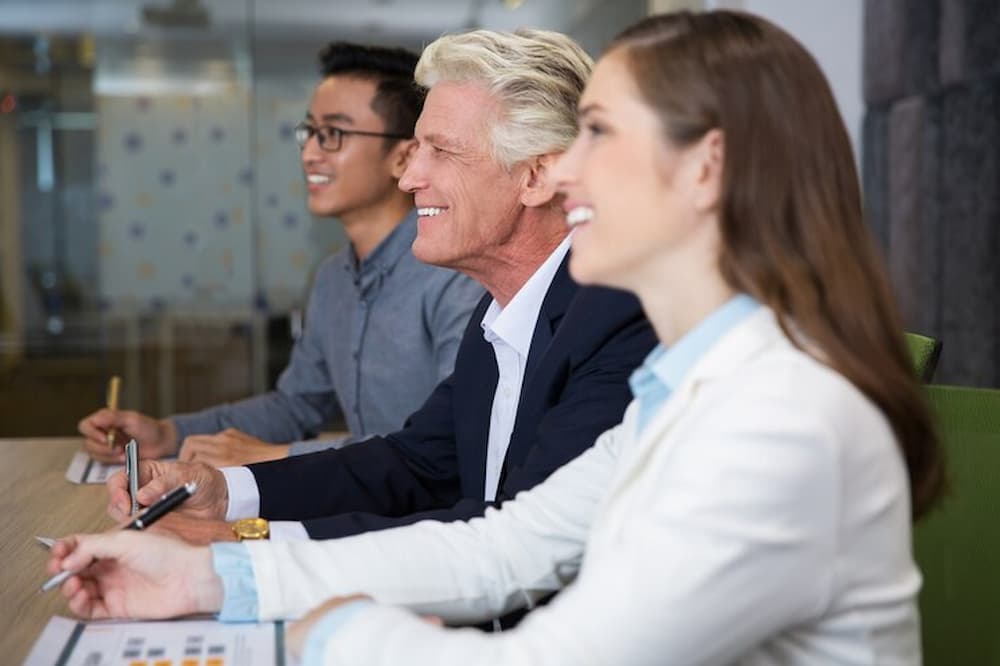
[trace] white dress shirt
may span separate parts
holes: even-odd
[[[570,247],[570,238],[567,236],[504,308],[494,298],[481,321],[484,338],[493,348],[498,370],[498,379],[491,410],[487,454],[484,493],[484,501],[495,500],[502,468],[514,426],[531,342],[542,304],[554,276]]]
[[[528,354],[537,319],[546,294],[558,268],[572,245],[570,233],[503,308],[493,299],[481,322],[484,338],[493,348],[497,364],[499,377],[491,410],[488,441],[484,499],[489,502],[495,499],[503,463],[515,422]],[[226,521],[258,516],[260,509],[259,490],[252,473],[245,467],[225,467],[221,469],[226,481],[229,499]],[[273,541],[309,539],[308,533],[302,523],[291,521],[271,521],[269,538]]]

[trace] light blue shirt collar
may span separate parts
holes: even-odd
[[[681,383],[685,376],[703,355],[726,333],[761,306],[756,300],[747,294],[738,294],[714,311],[683,336],[669,349],[659,343],[648,355],[640,367],[635,370],[628,379],[633,395],[639,403],[639,431],[643,428],[651,417]]]

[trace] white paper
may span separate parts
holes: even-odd
[[[57,539],[48,537],[36,536],[33,538],[41,545],[47,549],[49,549],[56,543]]]
[[[109,476],[125,467],[120,464],[105,464],[92,459],[84,451],[77,451],[70,463],[65,476],[71,482],[79,484],[103,484]]]
[[[86,666],[97,664],[104,666],[127,666],[137,663],[182,665],[186,662],[219,666],[295,666],[283,651],[278,655],[278,645],[284,646],[283,629],[280,623],[223,623],[216,620],[183,620],[148,622],[100,622],[82,623],[55,616],[49,622],[32,649],[25,666],[48,666],[56,662],[59,656],[69,649],[64,662],[67,666]],[[73,640],[79,626],[79,635]]]

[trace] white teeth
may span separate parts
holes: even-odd
[[[572,227],[591,220],[594,215],[594,211],[590,206],[577,206],[566,213],[566,221],[568,226]]]
[[[313,184],[328,184],[330,181],[330,177],[325,175],[317,174],[308,174],[307,179],[308,183]]]
[[[445,208],[435,207],[426,207],[422,208],[418,208],[417,211],[418,215],[422,217],[432,217],[438,215],[446,210]]]

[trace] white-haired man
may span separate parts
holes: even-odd
[[[430,90],[416,129],[418,146],[399,185],[414,194],[420,217],[413,252],[423,261],[458,269],[482,283],[489,292],[473,314],[459,351],[453,376],[441,383],[402,430],[355,447],[221,471],[200,464],[141,462],[139,502],[149,503],[169,487],[197,479],[200,489],[178,513],[159,522],[192,541],[235,540],[230,521],[255,516],[270,518],[271,540],[305,536],[327,539],[429,519],[447,521],[470,518],[536,484],[593,444],[598,434],[619,422],[630,395],[626,378],[655,344],[655,337],[636,300],[620,291],[578,287],[567,275],[569,238],[550,170],[556,157],[570,144],[576,132],[576,105],[591,67],[591,59],[570,39],[557,33],[526,31],[513,34],[480,31],[442,38],[424,50],[416,78]],[[113,513],[122,511],[127,498],[123,476],[109,481]],[[241,589],[269,594],[267,572],[255,568]],[[233,548],[213,546],[222,572]],[[237,613],[229,600],[226,615],[252,617],[256,601]],[[74,602],[75,611],[98,607]],[[239,557],[248,558],[248,550],[238,547]]]

